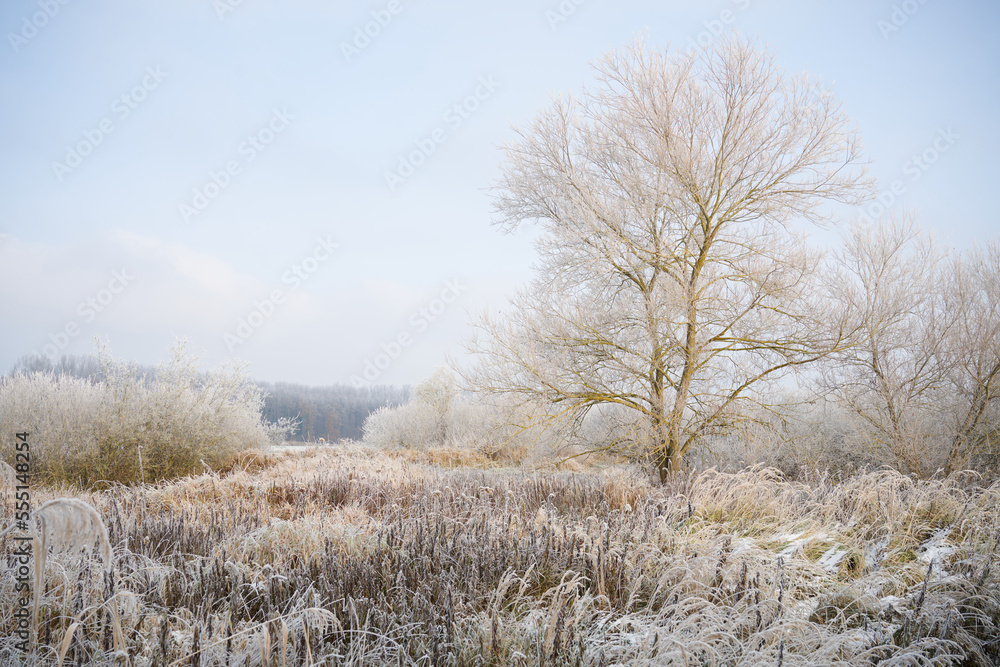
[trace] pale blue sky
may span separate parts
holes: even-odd
[[[92,352],[94,335],[107,337],[115,354],[149,364],[163,358],[174,336],[187,337],[209,364],[238,356],[258,379],[327,384],[362,376],[368,361],[387,367],[367,374],[377,382],[414,383],[455,352],[469,332],[467,312],[496,304],[531,276],[531,233],[503,236],[492,227],[488,187],[498,174],[501,143],[511,138],[510,123],[529,121],[554,92],[576,90],[590,78],[590,62],[644,31],[660,47],[682,48],[726,22],[770,47],[781,67],[823,78],[857,122],[883,190],[899,179],[906,193],[891,204],[916,209],[922,223],[961,246],[998,230],[994,194],[1000,139],[998,112],[1000,2],[967,0],[802,2],[768,0],[581,2],[560,24],[549,25],[560,1],[481,3],[414,1],[331,2],[246,0],[220,18],[216,0],[67,2],[50,18],[38,13],[50,2],[9,1],[0,8],[0,183],[0,372],[30,351]],[[438,138],[433,154],[391,192],[384,175],[431,135]],[[375,13],[392,18],[363,50],[346,59],[342,47]],[[197,215],[182,215],[215,174],[228,185]],[[105,135],[71,172],[53,164],[67,162],[67,149],[98,135]],[[244,342],[227,344],[255,309],[269,314]],[[908,162],[942,137],[934,164],[923,170]],[[464,118],[448,109],[479,92]],[[316,239],[339,245],[331,256]],[[264,304],[276,289],[282,303]],[[384,344],[397,358],[378,357]],[[231,161],[239,172],[219,176]],[[885,31],[894,14],[899,30]],[[258,134],[259,151],[246,140]]]

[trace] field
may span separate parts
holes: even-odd
[[[282,453],[220,474],[206,474],[156,486],[116,487],[104,492],[33,488],[32,507],[67,494],[92,504],[104,519],[113,551],[113,567],[106,572],[99,554],[53,553],[47,558],[37,631],[39,648],[27,657],[14,647],[14,570],[5,568],[0,587],[0,665],[54,664],[61,651],[69,664],[126,665],[973,665],[1000,665],[1000,483],[984,489],[971,473],[922,482],[885,470],[834,482],[823,477],[788,482],[772,469],[675,476],[662,487],[627,465],[572,473],[499,468],[459,451],[385,451],[356,444]],[[0,491],[4,528],[12,521],[13,491]],[[5,554],[14,549],[10,535],[0,540]]]

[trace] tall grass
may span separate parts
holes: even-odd
[[[169,484],[114,488],[86,496],[103,515],[114,552],[113,589],[93,573],[93,561],[52,558],[47,566],[36,657],[24,658],[0,638],[0,663],[24,666],[54,653],[77,618],[67,656],[84,664],[327,665],[684,665],[996,665],[1000,660],[1000,577],[996,561],[1000,526],[1000,486],[983,487],[969,475],[922,482],[891,472],[862,474],[837,484],[821,476],[794,484],[769,468],[676,476],[665,486],[652,485],[631,467],[596,473],[532,473],[519,470],[444,469],[357,446],[287,457],[264,471],[198,475]],[[0,637],[9,633],[14,584],[6,572],[0,580]],[[117,659],[110,604],[116,611],[125,652]],[[3,512],[10,512],[9,492],[0,492]]]

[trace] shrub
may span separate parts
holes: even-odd
[[[181,341],[172,348],[170,361],[158,368],[154,378],[139,374],[135,366],[112,358],[103,346],[98,353],[103,379],[85,380],[48,372],[16,373],[0,381],[0,455],[10,463],[13,459],[13,432],[28,431],[32,434],[32,473],[41,482],[69,482],[89,487],[120,483],[152,482],[186,475],[207,467],[220,468],[247,450],[261,450],[293,429],[286,420],[273,425],[262,420],[263,392],[247,378],[242,368],[225,367],[206,373],[200,372]]]
[[[477,401],[460,390],[457,378],[447,368],[438,368],[430,377],[415,387],[412,402],[396,407],[385,406],[370,414],[364,425],[364,440],[370,444],[382,447],[424,450],[432,448],[453,448],[472,449],[491,460],[509,463],[521,463],[532,448],[530,435],[512,424],[509,406]]]

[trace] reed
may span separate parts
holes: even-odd
[[[630,467],[574,473],[501,468],[439,467],[432,458],[399,456],[361,445],[281,456],[267,469],[192,476],[167,484],[112,488],[85,496],[103,520],[113,552],[113,589],[93,575],[94,558],[64,552],[48,567],[35,654],[22,656],[0,638],[0,663],[31,666],[54,658],[73,627],[69,656],[88,664],[313,665],[602,665],[625,664],[769,665],[1000,664],[1000,577],[996,560],[1000,530],[1000,485],[984,486],[966,474],[922,482],[885,470],[834,482],[821,476],[793,483],[767,467],[727,473],[712,470],[653,484]],[[0,635],[6,635],[14,605],[12,580],[6,573],[0,581]]]

